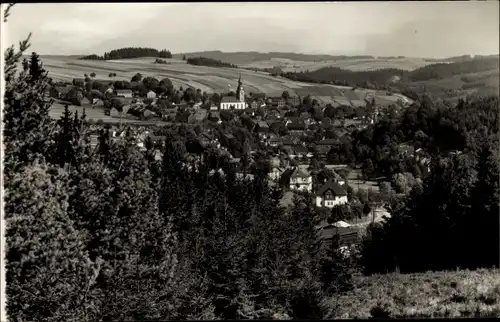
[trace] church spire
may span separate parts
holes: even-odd
[[[237,91],[236,96],[237,94],[237,99],[241,102],[245,102],[245,97],[242,82],[241,78],[241,74],[240,72],[238,83]]]

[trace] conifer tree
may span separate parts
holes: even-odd
[[[33,52],[31,56],[29,67],[29,74],[31,78],[31,81],[33,84],[37,82],[42,76],[46,75],[46,73],[42,66],[42,63],[37,53]]]
[[[43,163],[25,167],[21,172],[14,175],[7,188],[5,215],[8,227],[6,234],[7,244],[7,311],[10,321],[31,321],[35,320],[54,321],[91,321],[98,317],[87,299],[92,298],[94,285],[100,272],[100,258],[91,261],[83,243],[83,234],[75,226],[68,213],[69,177],[65,171],[48,166]]]
[[[29,41],[30,35],[26,40],[20,43],[19,51],[15,52],[14,45],[5,51],[5,62],[4,66],[5,78],[4,109],[4,129],[3,133],[5,148],[4,164],[6,180],[18,170],[25,164],[29,164],[39,156],[43,156],[48,160],[51,153],[51,137],[54,125],[49,116],[49,109],[52,102],[45,102],[44,92],[49,85],[50,81],[46,74],[40,73],[36,79],[25,73],[16,74],[19,61],[23,54],[30,46]]]

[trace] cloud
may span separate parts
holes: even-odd
[[[275,3],[113,3],[17,4],[7,25],[8,44],[16,43],[24,38],[30,31],[34,31],[32,49],[44,54],[75,54],[102,53],[119,47],[136,46],[166,48],[174,52],[213,50],[232,51],[290,51],[338,54],[411,55],[439,56],[498,50],[498,2],[494,1],[479,2],[403,2]]]

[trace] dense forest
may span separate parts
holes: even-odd
[[[326,67],[314,71],[302,72],[287,72],[280,74],[282,76],[295,81],[310,82],[326,84],[333,84],[343,86],[353,86],[371,88],[385,88],[394,76],[398,76],[403,77],[407,73],[403,70],[393,69],[385,69],[370,71],[357,72],[339,68],[337,67]]]
[[[408,78],[413,82],[447,78],[457,75],[490,71],[499,69],[499,60],[497,56],[493,58],[489,57],[487,58],[479,58],[461,62],[434,64],[428,65],[417,69],[411,72],[410,73]]]
[[[151,48],[133,47],[126,47],[128,48],[115,49],[105,53],[101,56],[94,54],[78,58],[84,60],[101,60],[124,59],[132,58],[149,57],[172,58],[171,52],[167,50],[159,50]]]
[[[313,208],[305,196],[298,197],[293,208],[285,209],[278,204],[283,192],[268,185],[266,172],[256,173],[256,179],[251,181],[236,178],[227,156],[210,148],[203,148],[198,141],[196,133],[184,126],[164,128],[165,139],[159,145],[146,140],[146,151],[141,151],[130,127],[122,139],[112,141],[109,129],[101,126],[97,149],[90,148],[90,129],[85,115],[72,115],[67,108],[59,121],[52,120],[48,112],[51,106],[43,94],[50,81],[35,53],[20,73],[15,69],[29,44],[23,41],[19,52],[12,47],[6,51],[5,128],[5,218],[7,223],[6,242],[7,313],[10,321],[64,321],[216,319],[308,318],[319,319],[328,314],[326,297],[350,289],[351,264],[333,249],[323,249],[317,241]],[[160,161],[153,157],[156,147],[164,153]],[[186,158],[186,153],[195,157],[190,162]]]
[[[195,57],[191,58],[187,58],[186,62],[189,64],[194,65],[200,66],[219,67],[237,68],[237,66],[232,64],[213,59],[204,57]]]

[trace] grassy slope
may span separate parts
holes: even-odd
[[[312,71],[327,67],[337,67],[353,71],[367,71],[388,68],[392,68],[406,70],[412,70],[431,64],[419,58],[402,58],[400,59],[353,59],[331,60],[327,60],[315,62],[275,59],[263,60],[241,65],[239,66],[246,68],[272,68],[276,66],[280,67],[284,72],[299,72]]]
[[[197,57],[201,56],[231,63],[246,68],[271,68],[277,65],[285,71],[296,71],[315,70],[320,68],[333,66],[351,70],[370,70],[384,68],[397,68],[407,70],[412,70],[432,63],[427,61],[422,58],[382,58],[378,59],[374,58],[349,56],[322,55],[289,53],[279,53],[275,52],[269,53],[247,52],[234,52],[206,51],[202,52],[179,54],[174,54],[173,57],[179,59],[186,55],[186,57]]]
[[[377,307],[388,313],[390,317],[451,317],[470,317],[478,313],[482,317],[500,317],[500,270],[480,270],[476,271],[432,272],[417,274],[397,274],[377,275],[366,277],[356,277],[355,290],[338,298],[331,298],[330,303],[332,308],[337,307],[336,314],[328,318],[370,318],[372,308]]]

